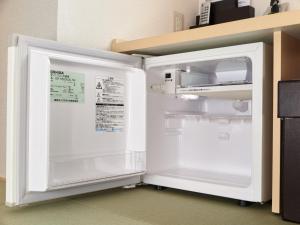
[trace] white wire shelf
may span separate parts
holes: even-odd
[[[252,98],[252,84],[243,84],[241,85],[226,85],[220,86],[222,85],[215,86],[197,87],[179,88],[178,87],[176,91],[178,96],[185,95],[194,95],[204,97],[216,98],[225,99],[232,99],[247,100]]]

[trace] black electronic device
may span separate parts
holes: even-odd
[[[227,22],[254,17],[255,15],[255,10],[253,7],[249,6],[238,7],[238,0],[222,0],[220,1],[207,1],[201,4],[200,9],[199,15],[196,18],[196,25],[191,27],[190,28],[190,29],[216,24]]]

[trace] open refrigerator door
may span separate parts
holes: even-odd
[[[141,68],[141,58],[89,49],[80,49],[67,46],[54,42],[18,36],[14,46],[10,47],[8,88],[7,161],[7,205],[13,206],[109,188],[139,183],[141,179],[141,175],[145,173],[145,104],[146,100],[145,91],[145,73]]]

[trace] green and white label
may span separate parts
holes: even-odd
[[[50,73],[50,93],[51,101],[54,102],[63,102],[80,103],[84,103],[85,97],[84,92],[85,94],[85,78],[84,74],[80,73],[71,72],[63,71],[51,70]]]

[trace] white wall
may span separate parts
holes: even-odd
[[[173,11],[178,11],[185,14],[185,23],[186,27],[193,24],[197,13],[198,0],[84,0],[59,0],[58,23],[58,40],[64,42],[78,45],[86,47],[93,47],[105,49],[110,49],[111,39],[116,38],[128,40],[144,37],[157,35],[173,31]]]
[[[9,36],[13,33],[17,33],[52,39],[56,39],[57,23],[57,0],[0,0],[0,177],[5,177],[5,132],[6,102],[6,75],[7,53],[7,49],[9,41]]]

